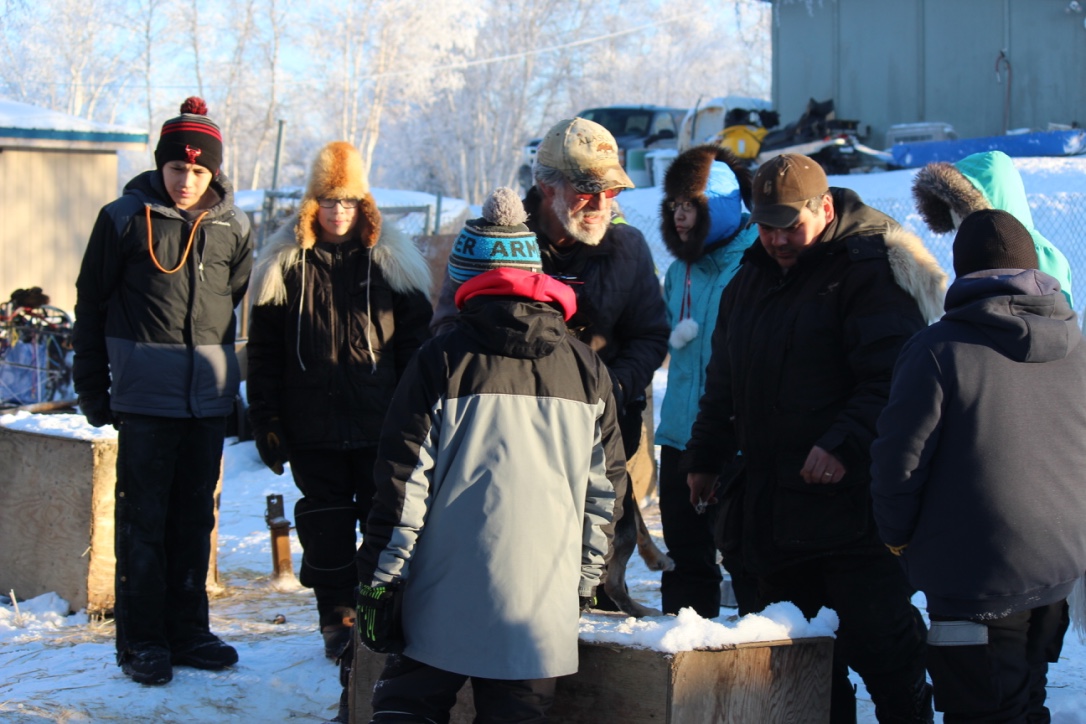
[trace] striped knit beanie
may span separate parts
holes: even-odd
[[[500,186],[488,198],[484,204],[482,218],[469,220],[459,235],[449,255],[448,270],[453,283],[460,284],[484,272],[497,268],[511,268],[538,273],[542,271],[542,264],[535,234],[530,231],[525,224],[527,216],[520,199],[512,189]]]
[[[156,167],[161,170],[168,161],[179,161],[200,165],[217,175],[221,168],[223,156],[222,137],[219,127],[208,117],[206,103],[199,97],[190,97],[183,102],[180,108],[181,115],[168,120],[163,124],[155,153]]]

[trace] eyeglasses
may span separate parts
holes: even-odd
[[[680,202],[676,201],[671,201],[667,203],[667,207],[672,213],[681,210],[685,213],[690,213],[694,211],[695,207],[693,203],[689,201],[684,201]]]
[[[334,208],[338,205],[345,209],[356,209],[361,201],[357,199],[330,199],[323,198],[318,199],[318,203],[321,208],[330,209]]]
[[[619,187],[616,187],[595,193],[575,193],[574,196],[578,200],[587,202],[592,200],[601,194],[608,199],[613,199],[623,190]]]

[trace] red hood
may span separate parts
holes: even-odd
[[[520,297],[547,303],[557,303],[562,309],[565,321],[569,321],[576,311],[576,295],[569,286],[544,274],[503,267],[499,267],[485,272],[463,283],[456,291],[454,300],[457,308],[461,309],[468,299],[478,296],[509,296]]]

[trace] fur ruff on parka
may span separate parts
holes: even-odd
[[[256,265],[253,273],[254,305],[283,304],[288,300],[284,275],[287,269],[302,262],[302,251],[312,248],[309,237],[298,230],[298,221],[289,221],[269,238],[268,243]],[[416,290],[429,296],[431,281],[429,265],[412,240],[395,226],[380,227],[380,237],[369,244],[363,236],[363,245],[371,248],[373,263],[380,267],[393,290],[399,293],[409,293]]]
[[[678,259],[685,261],[695,261],[703,254],[706,241],[717,241],[708,238],[713,215],[709,212],[710,203],[706,193],[713,161],[718,161],[728,165],[738,182],[740,197],[748,209],[751,205],[752,175],[747,165],[728,150],[711,144],[706,144],[689,149],[678,156],[668,168],[664,180],[664,197],[660,205],[661,231],[667,249]],[[697,218],[686,243],[681,240],[675,227],[674,214],[667,206],[678,198],[688,198],[697,210]]]

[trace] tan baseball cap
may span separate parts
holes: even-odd
[[[821,166],[811,158],[800,154],[781,154],[765,162],[758,168],[753,180],[753,207],[751,215],[752,222],[776,228],[787,228],[795,225],[802,210],[808,200],[828,191],[828,179]]]
[[[539,164],[561,171],[579,193],[596,193],[615,188],[636,188],[619,162],[617,143],[611,133],[600,124],[579,117],[561,121],[548,131],[538,146],[536,159]]]

